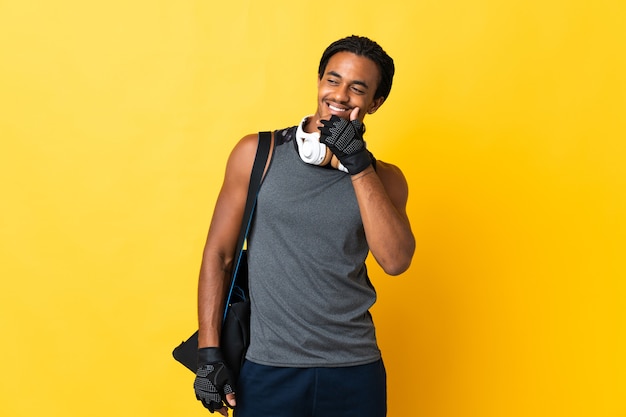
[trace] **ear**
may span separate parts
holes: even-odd
[[[375,99],[370,106],[367,112],[368,114],[372,114],[376,112],[384,102],[385,101],[385,97],[380,97],[376,99]]]

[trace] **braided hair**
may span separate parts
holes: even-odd
[[[333,55],[339,52],[349,52],[359,56],[362,56],[371,60],[375,63],[379,69],[380,75],[379,84],[375,93],[374,99],[381,97],[387,98],[391,89],[395,68],[393,60],[377,43],[366,37],[353,35],[341,39],[334,42],[328,46],[322,55],[318,71],[318,75],[321,79],[325,71],[328,62]]]

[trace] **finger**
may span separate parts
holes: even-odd
[[[323,114],[316,120],[316,124],[318,128],[323,127],[322,120],[328,120],[333,115],[331,114]]]
[[[221,408],[216,410],[218,412],[225,417],[228,417],[228,408],[225,406]]]
[[[235,407],[236,405],[236,400],[235,393],[230,393],[232,394],[227,394],[226,397],[227,404],[231,407]]]
[[[357,120],[359,113],[360,109],[359,107],[355,107],[351,112],[350,117],[350,121],[352,121]]]

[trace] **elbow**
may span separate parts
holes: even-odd
[[[381,266],[383,270],[387,275],[393,276],[397,276],[407,271],[410,266],[411,262],[411,257],[407,260],[390,262]]]
[[[414,247],[410,248],[405,251],[399,252],[391,256],[384,261],[379,263],[384,272],[388,275],[393,276],[397,276],[407,271],[411,264],[414,252]]]
[[[379,265],[387,275],[396,276],[406,272],[410,267],[416,246],[415,238],[411,234],[404,239],[398,241],[392,245],[385,245],[381,247],[377,247],[378,250],[372,250],[372,254]]]

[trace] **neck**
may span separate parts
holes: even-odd
[[[318,133],[317,120],[320,118],[315,114],[316,115],[311,115],[306,117],[302,125],[304,132],[309,133]]]

